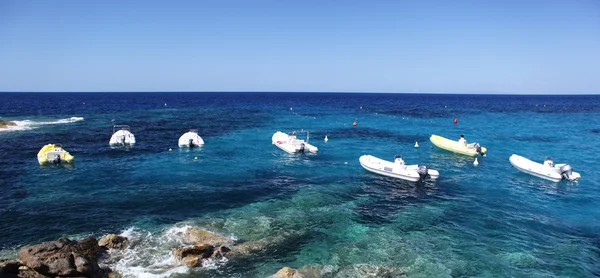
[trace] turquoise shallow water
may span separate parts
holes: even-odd
[[[535,276],[584,277],[600,275],[600,198],[597,160],[600,144],[600,96],[500,96],[369,94],[242,94],[143,93],[137,94],[6,94],[0,106],[1,119],[20,121],[19,130],[0,131],[0,192],[0,257],[14,257],[21,246],[64,236],[77,237],[124,233],[137,243],[107,264],[131,277],[266,277],[284,266],[299,267],[316,263],[342,269],[359,264],[403,268],[409,277],[461,277]],[[243,242],[284,235],[287,239],[276,248],[241,262],[218,262],[202,270],[190,270],[177,264],[169,251],[181,245],[181,231],[190,226],[200,226]],[[423,163],[441,172],[438,182],[410,183],[370,174],[361,168],[357,158],[364,153],[391,160],[395,154],[402,154],[408,163]],[[520,173],[509,164],[508,157],[514,153],[540,161],[546,156],[571,164],[583,177],[578,183],[554,183]],[[479,158],[480,166],[472,166],[473,159],[437,149],[427,140],[432,133],[455,139],[461,133],[489,148],[487,157]],[[311,130],[311,142],[319,148],[318,155],[289,155],[269,143],[274,131]],[[41,145],[58,141],[77,158],[74,167],[38,167],[35,156]],[[112,150],[108,146],[113,124],[129,124],[139,143],[130,151]],[[177,149],[177,138],[190,128],[198,128],[207,145],[192,151]]]

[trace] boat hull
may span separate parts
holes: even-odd
[[[465,146],[465,145],[453,140],[448,139],[441,136],[436,135],[432,135],[429,140],[437,147],[444,150],[464,155],[469,156],[475,156],[479,154],[475,148]],[[481,146],[481,151],[484,155],[487,151],[487,148]]]
[[[509,158],[510,163],[518,170],[524,173],[544,179],[554,182],[559,182],[564,179],[560,171],[560,167],[566,164],[557,164],[553,167],[544,166],[543,164],[532,161],[524,157],[514,154]],[[581,178],[580,174],[576,172],[573,172],[572,175],[574,178],[573,182]]]
[[[272,144],[283,150],[288,153],[292,154],[300,152],[302,148],[302,144],[304,144],[304,152],[318,153],[318,148],[308,143],[303,140],[297,139],[294,137],[290,137],[290,135],[277,131],[272,137]]]
[[[130,131],[126,130],[117,130],[111,137],[109,144],[112,147],[129,147],[133,146],[136,142],[135,136]]]
[[[196,147],[204,145],[204,141],[203,140],[197,133],[193,132],[186,132],[179,138],[178,142],[178,146],[181,147],[190,147],[189,144],[190,140],[192,140],[192,143],[194,147]]]
[[[360,165],[366,170],[373,173],[385,176],[404,180],[414,182],[421,180],[422,178],[417,171],[420,165],[413,165],[401,166],[389,161],[386,161],[370,155],[364,155],[359,158]],[[436,179],[440,176],[438,170],[428,169],[428,177],[432,179]]]

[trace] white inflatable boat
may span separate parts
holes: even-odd
[[[439,177],[439,171],[431,169],[424,165],[406,165],[400,156],[396,156],[394,162],[388,161],[369,155],[364,155],[359,158],[361,166],[368,171],[378,174],[394,178],[396,178],[414,182],[427,178],[436,179]]]
[[[277,131],[272,137],[272,144],[289,153],[303,153],[307,151],[313,153],[318,153],[318,148],[308,143],[309,139],[309,135],[308,131],[293,132],[289,134]],[[304,136],[305,139],[300,139],[296,136]]]
[[[180,147],[191,147],[189,148],[197,147],[205,144],[204,143],[203,139],[198,135],[198,130],[196,129],[190,129],[190,131],[185,133],[179,138],[178,145]]]
[[[545,179],[555,182],[558,182],[564,179],[570,181],[575,181],[581,178],[579,173],[573,171],[571,166],[567,164],[554,164],[551,158],[546,158],[543,164],[532,161],[524,157],[514,154],[509,158],[510,163],[517,169],[522,172]]]
[[[109,142],[109,145],[114,148],[125,147],[132,147],[136,142],[135,137],[132,132],[131,134],[130,127],[127,125],[117,125],[113,126],[113,134]]]

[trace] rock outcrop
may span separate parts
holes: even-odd
[[[195,267],[201,265],[203,260],[211,257],[215,251],[215,247],[211,245],[207,244],[204,244],[191,247],[185,247],[176,249],[173,253],[176,257],[178,259],[184,264],[190,267]]]
[[[179,259],[183,259],[183,258],[192,256],[204,258],[209,258],[212,254],[214,250],[213,246],[206,244],[202,244],[204,245],[200,245],[191,247],[185,247],[177,249],[172,253]]]
[[[57,240],[46,242],[40,244],[22,247],[19,253],[19,258],[22,264],[38,273],[46,276],[95,277],[107,277],[109,270],[100,268],[98,264],[98,259],[105,253],[105,249],[99,246],[97,240],[93,238],[86,238],[79,241],[72,241],[66,238],[61,238]]]
[[[19,271],[19,267],[23,266],[22,265],[21,263],[15,260],[0,260],[0,277],[17,277],[17,275]]]
[[[207,231],[201,228],[188,228],[183,235],[183,240],[189,243],[196,245],[201,245],[206,244],[214,246],[220,246],[222,245],[229,246],[233,245],[233,241],[229,238],[224,236]]]
[[[113,234],[109,234],[98,241],[98,245],[102,247],[104,247],[108,249],[123,249],[127,246],[129,242],[127,237],[124,237],[119,235]]]
[[[4,120],[0,120],[0,128],[6,128],[10,126],[16,126],[17,124],[13,122]]]

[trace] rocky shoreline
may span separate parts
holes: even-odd
[[[103,238],[99,241],[91,237],[82,239],[78,241],[63,238],[34,245],[26,246],[21,248],[18,254],[19,260],[0,260],[0,277],[13,278],[34,278],[57,277],[90,277],[95,278],[118,277],[120,276],[113,272],[108,268],[104,268],[99,265],[99,261],[108,254],[107,250],[117,248],[121,249],[127,246],[128,238],[112,234]]]
[[[17,126],[17,124],[15,122],[3,120],[0,120],[0,128],[8,128],[10,126]]]
[[[115,272],[102,263],[111,260],[111,250],[120,250],[125,249],[134,244],[126,237],[114,234],[110,234],[98,240],[91,237],[78,240],[63,238],[34,245],[22,247],[18,254],[18,260],[0,260],[0,277],[7,278],[81,277],[102,278],[117,278],[123,276],[119,273]],[[181,246],[171,251],[176,260],[177,264],[193,268],[202,268],[207,261],[219,261],[229,263],[244,263],[244,259],[274,251],[284,246],[287,242],[297,240],[304,235],[298,232],[291,232],[258,240],[238,243],[227,237],[199,228],[187,228],[181,237],[185,246]],[[270,277],[275,278],[366,277],[403,277],[405,272],[398,268],[361,264],[340,268],[332,266],[314,265],[305,266],[299,269],[284,267]]]

